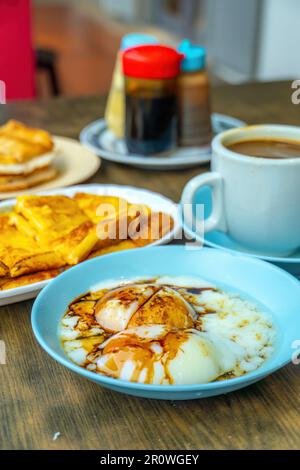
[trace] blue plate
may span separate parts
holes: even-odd
[[[39,295],[34,304],[32,312],[32,327],[37,340],[49,355],[72,371],[103,386],[122,393],[148,398],[175,400],[193,399],[228,393],[254,383],[288,363],[291,359],[293,341],[299,339],[300,323],[299,307],[300,283],[293,277],[281,269],[257,259],[214,249],[203,248],[198,250],[190,250],[183,246],[168,246],[166,247],[157,247],[121,252],[104,256],[79,264],[55,278]],[[140,384],[107,377],[85,370],[69,360],[64,353],[57,335],[58,324],[68,305],[74,298],[86,292],[98,282],[109,279],[119,279],[148,278],[156,275],[199,276],[232,292],[237,292],[258,303],[272,313],[278,333],[274,353],[262,366],[255,371],[238,378],[205,384],[185,385],[152,385]]]
[[[298,277],[300,276],[300,250],[299,250],[288,257],[278,257],[259,254],[246,248],[239,244],[227,234],[217,230],[206,233],[204,238],[196,233],[195,228],[188,225],[183,221],[184,232],[190,237],[210,247],[222,249],[232,252],[237,252],[254,257],[259,258],[272,263],[286,270],[292,274]],[[209,186],[205,186],[197,190],[194,198],[195,210],[196,204],[204,204],[204,218],[207,218],[211,214],[212,208],[212,198],[211,189]]]

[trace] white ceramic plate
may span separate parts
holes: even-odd
[[[174,238],[177,233],[181,230],[181,224],[178,209],[178,205],[171,200],[158,193],[152,192],[144,189],[140,189],[128,186],[88,184],[90,185],[83,185],[73,186],[68,188],[43,191],[38,194],[52,195],[57,194],[69,196],[73,196],[77,192],[84,192],[99,195],[108,195],[117,196],[125,199],[129,202],[139,204],[146,204],[154,211],[161,211],[172,216],[174,223],[174,229],[164,237],[152,243],[151,246],[160,245],[167,243]],[[4,291],[0,291],[0,306],[25,300],[36,297],[40,290],[48,284],[52,280],[47,280],[16,288]],[[5,212],[12,209],[13,205],[15,204],[15,200],[8,200],[0,203],[0,212]]]
[[[54,136],[53,138],[57,152],[57,156],[52,164],[58,169],[58,176],[52,180],[28,189],[27,190],[12,192],[4,192],[0,193],[0,199],[9,199],[24,194],[34,193],[38,191],[42,191],[54,188],[60,188],[76,184],[84,181],[88,179],[97,172],[101,164],[101,159],[92,152],[75,140],[70,138]]]
[[[139,168],[158,170],[170,170],[193,167],[209,162],[211,157],[210,145],[204,148],[180,148],[166,155],[156,156],[146,156],[129,154],[125,145],[124,140],[117,138],[112,132],[108,130],[104,118],[93,122],[83,129],[80,134],[80,140],[85,146],[104,159],[111,161],[128,165]],[[212,116],[212,124],[214,135],[232,128],[244,126],[244,122],[238,119],[228,116],[214,113]]]

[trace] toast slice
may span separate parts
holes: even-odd
[[[60,268],[66,264],[61,254],[38,244],[33,238],[22,233],[13,225],[10,213],[0,214],[0,276],[16,277],[34,272]]]
[[[63,269],[53,269],[46,271],[42,271],[30,274],[23,275],[19,277],[13,278],[0,278],[0,291],[12,289],[30,284],[52,279],[61,273]]]
[[[151,213],[150,208],[143,204],[133,204],[129,203],[124,199],[115,196],[97,195],[85,193],[75,193],[74,199],[86,214],[96,225],[97,234],[99,239],[95,248],[99,250],[107,248],[113,245],[117,245],[127,240],[130,225],[134,230],[143,220],[147,221]]]
[[[137,229],[136,235],[130,232],[129,235],[136,245],[141,247],[147,245],[156,241],[160,239],[166,235],[172,230],[174,226],[174,222],[173,218],[169,215],[165,213],[157,212],[152,212],[150,217],[147,222],[142,223],[138,231]]]
[[[59,195],[50,196],[30,195],[24,195],[17,198],[15,209],[16,213],[23,216],[33,229],[37,240],[45,241],[54,239],[69,233],[75,228],[89,220],[83,211],[79,208],[77,202],[67,196]]]
[[[121,198],[113,196],[98,195],[86,193],[77,193],[74,195],[74,199],[83,212],[88,216],[88,218],[96,224],[104,220],[111,219],[114,217],[118,218],[120,214],[127,213],[128,202]]]
[[[49,133],[41,129],[26,126],[20,122],[10,119],[7,123],[0,127],[0,136],[9,136],[20,141],[38,145],[41,147],[42,151],[41,153],[49,152],[53,149],[54,145],[53,141]]]
[[[31,195],[18,197],[15,209],[17,216],[15,219],[17,225],[23,233],[27,233],[34,234],[35,239],[42,245],[62,256],[66,264],[72,265],[77,263],[86,258],[98,241],[95,225],[80,208],[75,200],[65,196],[40,196]]]
[[[4,192],[25,190],[32,187],[54,179],[58,173],[57,169],[53,166],[50,165],[45,168],[41,168],[36,170],[29,174],[17,175],[0,175],[0,192]]]

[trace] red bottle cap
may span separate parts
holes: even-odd
[[[124,75],[129,77],[149,79],[167,79],[176,77],[180,71],[180,63],[184,55],[178,53],[174,48],[161,45],[142,45],[130,49],[124,52],[122,58]]]

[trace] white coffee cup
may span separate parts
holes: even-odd
[[[247,156],[230,151],[226,146],[238,141],[244,140],[270,138],[282,138],[300,142],[300,127],[281,125],[256,125],[226,131],[216,136],[212,142],[212,151],[211,172],[202,174],[194,178],[185,186],[182,196],[182,204],[193,204],[195,192],[201,187],[209,185],[212,190],[212,213],[204,222],[204,232],[215,230],[226,232],[235,240],[246,248],[268,255],[287,256],[300,247],[300,158],[264,158]]]

